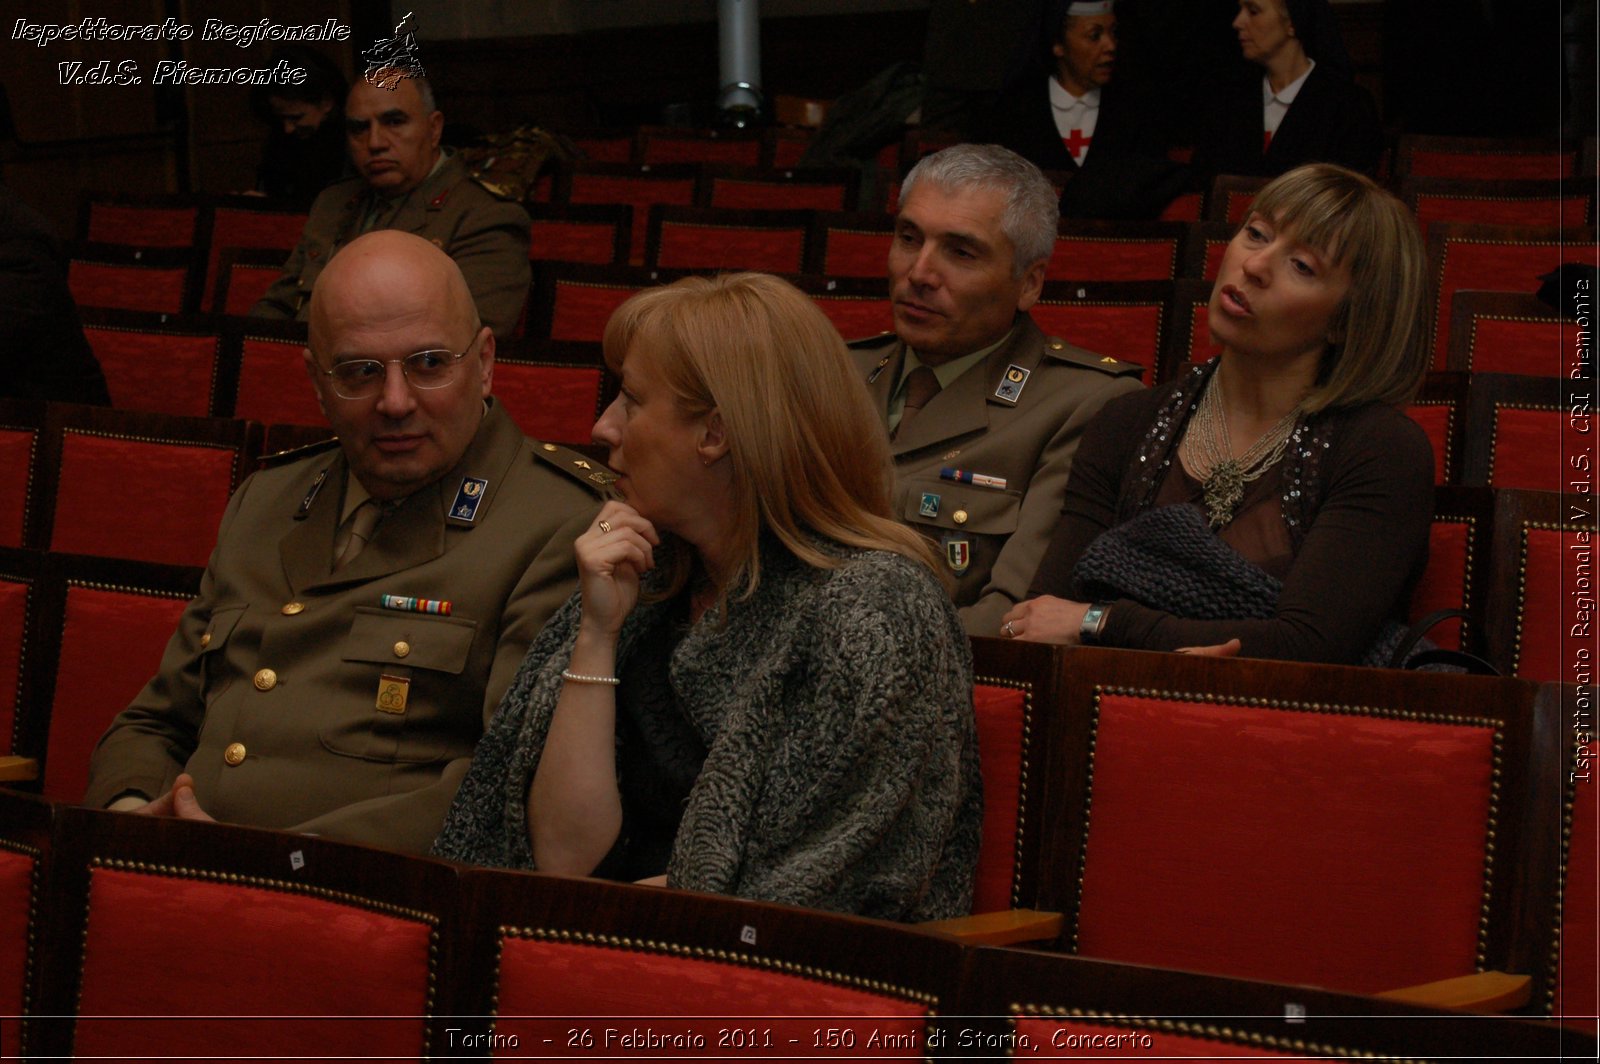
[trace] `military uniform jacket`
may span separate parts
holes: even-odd
[[[891,447],[896,469],[894,503],[898,517],[936,541],[956,584],[954,597],[968,633],[996,636],[1002,615],[1023,598],[1059,520],[1068,473],[1084,427],[1110,398],[1139,388],[1138,366],[1094,354],[1043,334],[1028,315],[1022,313],[1005,343],[931,399]],[[877,408],[884,417],[904,358],[905,345],[892,335],[850,345]],[[945,467],[1005,479],[1004,489],[941,479]],[[1023,376],[1020,388],[1010,377]],[[1003,388],[1015,401],[1000,397]]]
[[[346,468],[342,452],[326,450],[250,476],[232,498],[199,591],[169,642],[158,673],[113,724],[94,752],[85,804],[99,807],[130,789],[152,797],[165,793],[181,770],[194,775],[199,804],[218,820],[308,832],[417,852],[432,843],[483,729],[536,634],[576,586],[573,541],[598,510],[598,494],[582,485],[581,456],[526,440],[504,410],[492,404],[463,460],[436,483],[411,495],[379,524],[367,546],[337,574],[330,572]],[[383,607],[383,595],[450,601],[449,615]]]
[[[497,198],[469,177],[463,164],[453,156],[417,188],[380,210],[372,228],[401,230],[419,235],[443,249],[459,265],[483,319],[500,338],[509,335],[518,323],[532,278],[528,256],[531,220],[518,204]],[[374,197],[364,179],[356,177],[333,184],[317,196],[299,242],[284,266],[284,272],[250,313],[261,317],[307,320],[312,287],[330,257],[361,233],[361,223]]]

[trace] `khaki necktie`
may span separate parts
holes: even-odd
[[[901,417],[894,435],[906,429],[916,414],[942,389],[934,370],[926,366],[918,366],[906,378],[906,396]]]
[[[351,562],[363,549],[371,537],[382,515],[378,501],[369,498],[361,503],[344,522],[337,533],[335,543],[335,560],[333,571],[337,572]]]

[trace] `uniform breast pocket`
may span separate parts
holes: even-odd
[[[208,700],[219,696],[229,683],[232,673],[225,667],[225,652],[234,631],[248,607],[241,604],[216,608],[212,612],[198,642],[198,653],[203,682],[204,695]]]
[[[1018,526],[1022,494],[1014,490],[985,488],[928,477],[909,480],[902,510],[902,519],[927,534],[937,538],[947,533],[961,533],[972,536],[1009,536]]]
[[[323,745],[335,753],[377,761],[429,762],[467,755],[481,725],[481,683],[462,680],[470,659],[478,624],[466,619],[359,607],[340,652],[354,702],[325,722],[320,733]]]

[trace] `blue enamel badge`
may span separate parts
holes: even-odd
[[[997,387],[994,393],[996,398],[1009,403],[1016,403],[1019,399],[1030,375],[1031,371],[1021,366],[1011,364],[1007,369],[1003,379]]]
[[[450,517],[469,522],[474,521],[488,483],[486,479],[468,477],[463,479],[450,510]]]
[[[919,516],[930,518],[936,518],[939,512],[941,496],[935,493],[922,493],[919,506]]]

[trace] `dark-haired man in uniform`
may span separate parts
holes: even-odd
[[[314,294],[305,366],[338,442],[299,452],[246,480],[229,504],[199,595],[184,614],[155,677],[114,723],[93,754],[86,805],[302,831],[415,852],[428,850],[484,727],[536,634],[576,585],[573,541],[592,519],[611,474],[573,452],[529,441],[490,396],[495,344],[455,263],[427,240],[383,230],[356,239],[321,273]]]
[[[1001,146],[961,144],[924,158],[905,178],[889,264],[895,334],[851,345],[876,407],[885,413],[896,467],[895,505],[899,516],[937,542],[956,583],[955,600],[970,635],[999,636],[1002,616],[1024,596],[1058,520],[1070,465],[1084,427],[1108,399],[1139,387],[1138,367],[1080,349],[1041,332],[1026,312],[1039,297],[1059,222],[1055,192],[1036,166]]]
[[[378,229],[395,229],[419,235],[451,255],[464,275],[482,320],[502,339],[510,334],[519,321],[532,276],[528,256],[531,221],[521,206],[497,197],[471,178],[460,161],[439,148],[444,121],[427,80],[410,72],[378,71],[357,80],[347,95],[344,118],[350,154],[357,175],[323,189],[313,204],[300,241],[285,264],[283,273],[250,313],[261,317],[307,320],[311,288],[332,257],[357,236]]]

